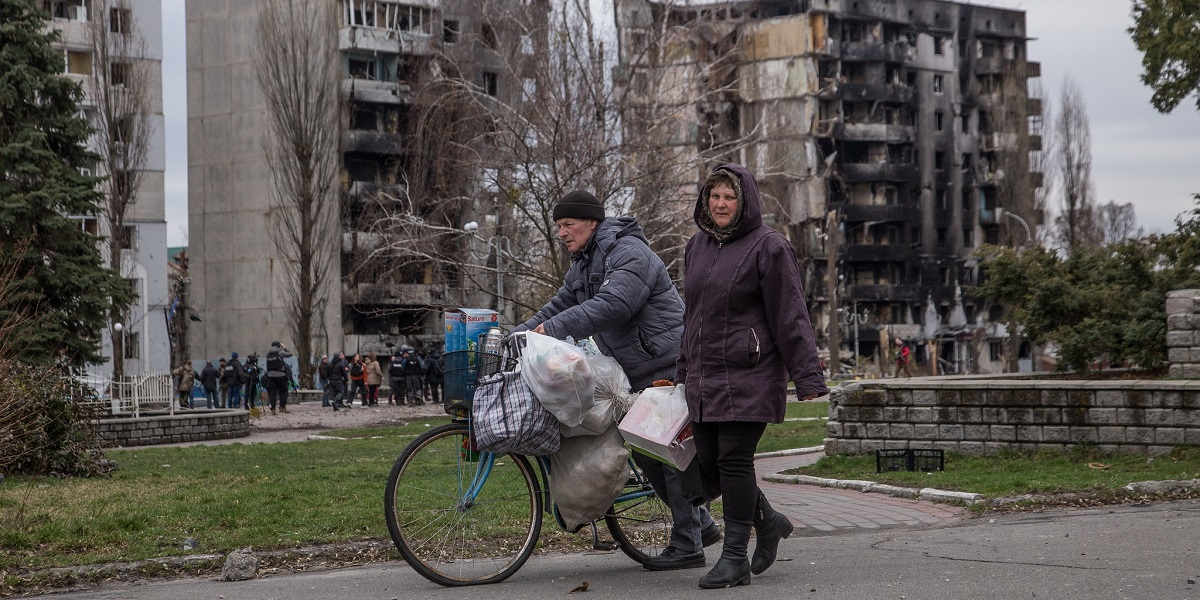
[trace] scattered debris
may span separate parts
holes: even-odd
[[[568,593],[587,592],[589,588],[589,581],[583,581],[580,585],[570,590]]]

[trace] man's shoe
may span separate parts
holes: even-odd
[[[659,556],[650,558],[642,564],[645,569],[653,571],[662,571],[705,567],[705,555],[701,552],[685,553],[678,550],[672,546],[668,546]]]
[[[708,547],[722,540],[722,532],[720,527],[716,523],[712,523],[709,527],[705,528],[702,532],[702,544],[704,547]]]

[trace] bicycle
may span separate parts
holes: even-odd
[[[385,513],[390,537],[405,560],[422,576],[443,586],[463,586],[501,582],[519,570],[536,549],[545,513],[552,514],[561,529],[567,530],[551,498],[549,459],[543,456],[499,455],[477,449],[472,444],[470,411],[447,401],[448,409],[455,408],[451,423],[430,430],[411,442],[399,456],[390,473],[385,491]],[[602,518],[615,543],[627,556],[642,564],[663,551],[669,542],[672,519],[668,508],[655,494],[648,480],[630,459],[630,475],[623,491]],[[445,398],[469,398],[479,380],[500,371],[502,366],[511,366],[511,360],[487,352],[447,353]],[[457,390],[449,374],[466,371],[464,390]],[[591,523],[594,545],[601,548],[595,523]],[[466,369],[453,368],[456,359],[466,363]]]

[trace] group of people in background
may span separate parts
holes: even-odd
[[[439,358],[427,355],[423,352],[415,354],[410,350],[404,350],[398,355],[391,357],[385,370],[376,354],[372,352],[364,356],[357,354],[348,359],[343,351],[338,353],[331,359],[326,355],[321,357],[317,372],[323,391],[322,406],[331,407],[335,411],[350,407],[355,399],[360,399],[361,406],[375,406],[379,404],[379,390],[383,381],[383,373],[387,372],[390,392],[386,400],[389,405],[420,405],[426,402],[441,402],[440,391],[442,383],[442,369]]]
[[[215,366],[210,359],[198,373],[188,364],[179,365],[173,372],[180,407],[192,408],[192,390],[198,379],[204,394],[206,408],[244,408],[250,410],[256,407],[261,388],[267,392],[269,407],[272,413],[276,412],[277,407],[286,413],[289,383],[294,384],[295,380],[291,368],[285,359],[292,356],[279,342],[275,340],[266,354],[264,366],[260,367],[258,355],[250,354],[243,365],[237,352],[232,352],[229,359],[220,358]]]

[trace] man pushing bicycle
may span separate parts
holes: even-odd
[[[515,330],[530,330],[557,338],[594,339],[603,353],[615,359],[624,370],[635,392],[650,386],[657,380],[674,380],[683,327],[683,303],[662,260],[651,249],[638,222],[631,216],[606,218],[603,204],[589,192],[578,190],[561,197],[553,212],[558,237],[573,257],[561,288],[536,314]],[[635,452],[634,460],[650,481],[656,493],[671,510],[673,523],[669,544],[660,555],[643,564],[649,570],[666,570],[703,567],[705,563],[703,548],[721,540],[720,529],[700,502],[703,495],[695,465],[683,472]]]

